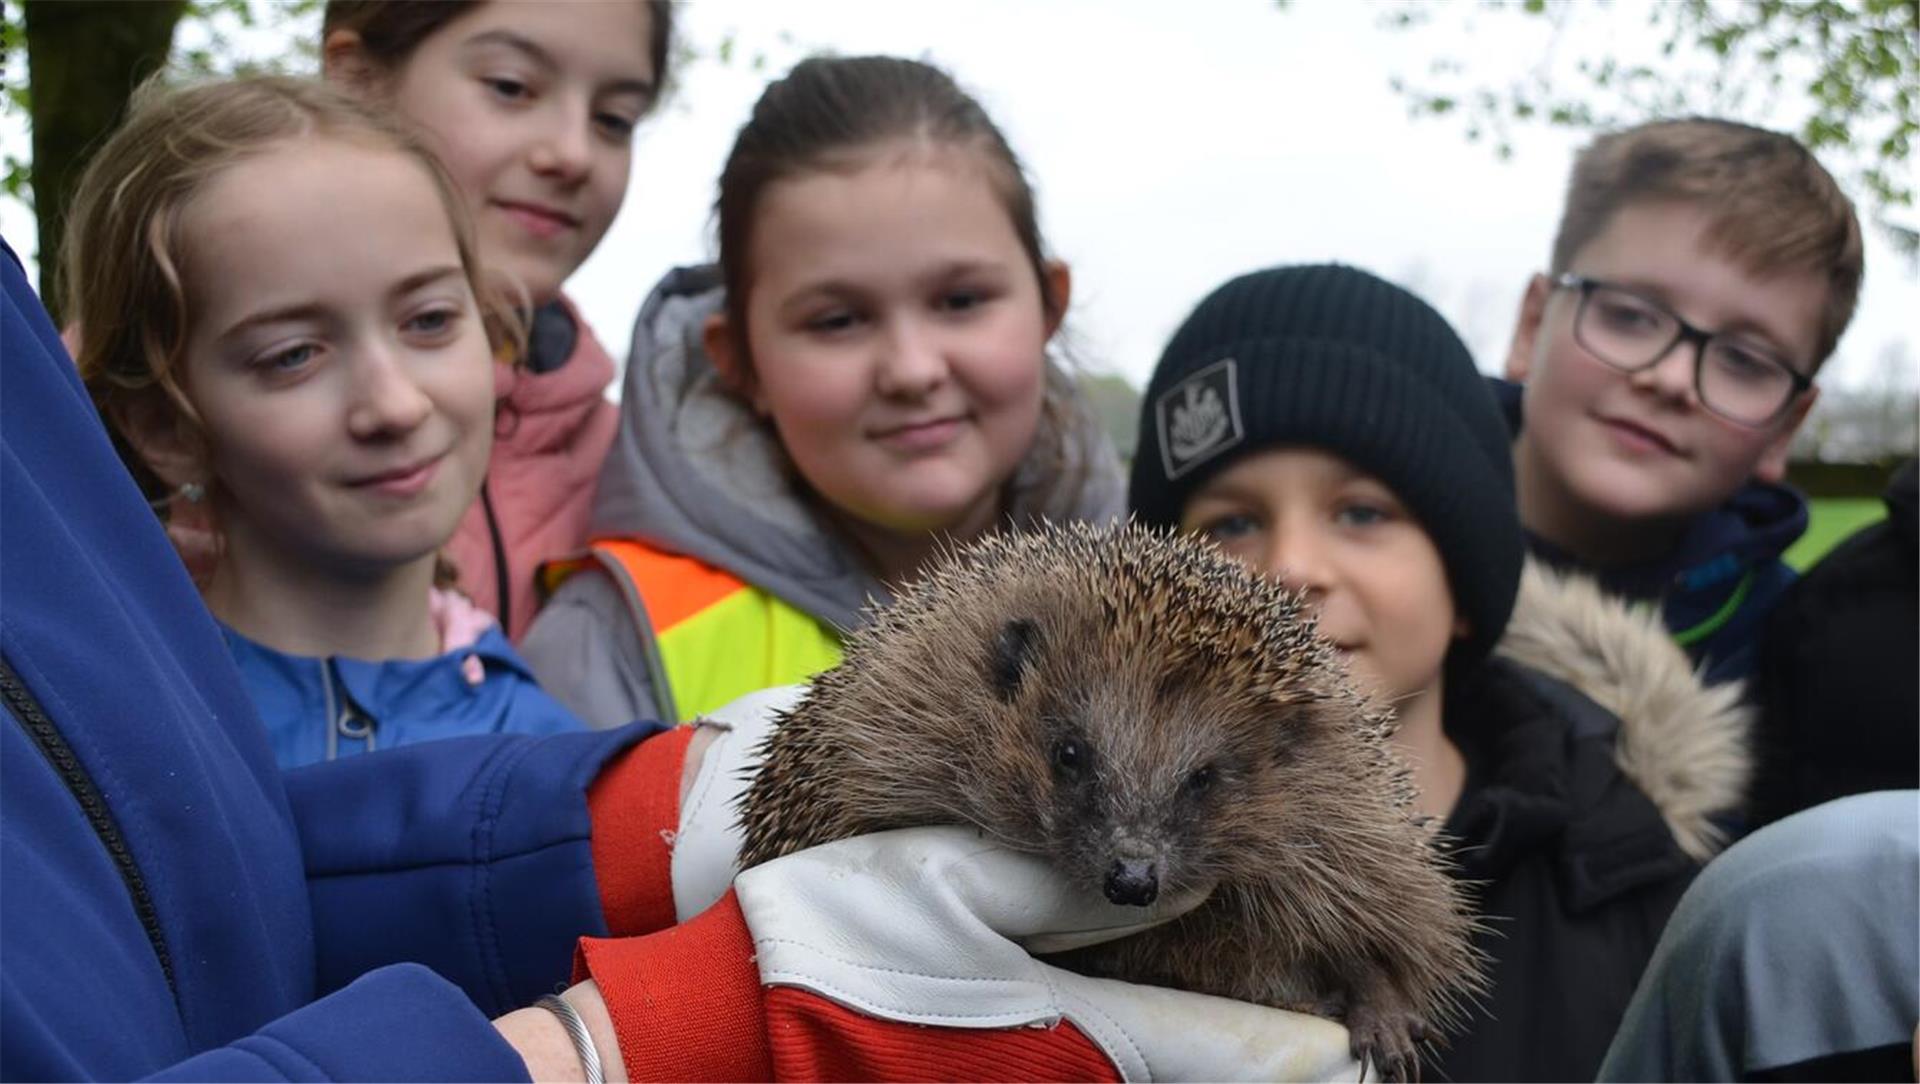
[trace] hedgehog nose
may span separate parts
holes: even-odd
[[[1158,883],[1156,867],[1149,861],[1136,859],[1116,859],[1105,880],[1104,891],[1108,899],[1116,904],[1142,906],[1150,905],[1158,896]]]

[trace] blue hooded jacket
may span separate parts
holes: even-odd
[[[227,627],[220,627],[255,707],[264,723],[278,764],[291,768],[348,755],[459,736],[504,733],[539,735],[582,731],[586,724],[541,689],[498,625],[491,625],[472,645],[427,659],[362,660],[340,656],[323,658],[288,654],[258,643]],[[468,681],[463,664],[469,657],[478,661],[481,681]]]
[[[1715,684],[1751,675],[1768,615],[1797,576],[1780,556],[1803,534],[1809,521],[1805,499],[1790,487],[1751,480],[1718,507],[1697,517],[1675,548],[1661,560],[1639,565],[1605,568],[1588,568],[1571,555],[1528,531],[1529,551],[1559,568],[1577,568],[1596,577],[1605,589],[1625,597],[1659,602],[1667,628],[1696,664],[1704,664],[1707,682]],[[1521,429],[1522,385],[1499,378],[1488,378],[1515,434]]]
[[[10,248],[0,246],[0,701],[0,1000],[0,1078],[17,1079],[369,1080],[527,1078],[524,1064],[487,1021],[566,981],[575,937],[605,932],[591,861],[585,788],[608,759],[652,731],[642,726],[550,737],[462,737],[281,773],[221,637],[152,514],[113,452],[99,419]]]

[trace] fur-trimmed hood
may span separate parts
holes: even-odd
[[[1614,758],[1621,769],[1657,807],[1683,852],[1703,862],[1724,846],[1725,836],[1710,818],[1741,807],[1752,772],[1750,745],[1752,710],[1743,703],[1744,684],[1735,682],[1709,686],[1668,634],[1658,611],[1605,594],[1594,580],[1581,574],[1557,572],[1531,558],[1523,571],[1518,602],[1496,654],[1572,686],[1620,720]]]

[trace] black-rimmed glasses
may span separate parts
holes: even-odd
[[[1811,387],[1812,380],[1763,347],[1722,334],[1708,332],[1691,325],[1663,305],[1624,287],[1567,272],[1553,279],[1555,287],[1579,290],[1580,299],[1573,326],[1575,340],[1596,358],[1614,369],[1632,374],[1657,364],[1679,343],[1694,346],[1694,385],[1701,404],[1709,411],[1736,424],[1757,428],[1777,418],[1796,397]]]

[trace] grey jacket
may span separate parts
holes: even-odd
[[[1920,793],[1908,790],[1852,795],[1803,812],[1749,835],[1708,866],[1677,905],[1598,1075],[1601,1081],[1674,1080],[1912,1080],[1915,1020],[1920,1018],[1920,830]]]
[[[884,604],[891,595],[841,539],[820,520],[794,482],[774,436],[725,389],[702,344],[702,325],[724,302],[718,267],[704,265],[673,270],[656,286],[637,317],[623,388],[620,430],[600,478],[589,535],[630,537],[724,570],[841,631],[860,626],[867,604]],[[595,727],[613,727],[640,718],[673,720],[669,697],[663,697],[652,630],[637,627],[617,586],[605,575],[584,572],[568,579],[549,601],[519,647],[544,687]],[[1010,525],[1017,529],[1045,520],[1111,521],[1124,510],[1125,485],[1116,454],[1082,398],[1069,393],[1071,408],[1062,440],[1064,467],[1047,473],[1033,460],[1016,472],[1009,491]]]

